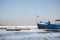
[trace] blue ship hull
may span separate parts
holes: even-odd
[[[38,24],[37,23],[38,29],[60,29],[60,25],[54,24]]]

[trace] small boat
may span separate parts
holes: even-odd
[[[11,27],[7,27],[6,30],[9,31],[20,31],[22,29],[15,27],[17,28]]]

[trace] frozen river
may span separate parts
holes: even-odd
[[[60,40],[60,32],[48,32],[41,30],[27,30],[15,31],[7,31],[5,30],[3,31],[4,30],[0,31],[0,40]]]

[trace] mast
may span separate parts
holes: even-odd
[[[36,22],[38,25],[38,17],[40,16],[36,15]]]

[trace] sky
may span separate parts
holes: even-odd
[[[0,25],[36,25],[36,16],[38,15],[40,19],[45,19],[43,20],[47,19],[52,21],[54,19],[59,19],[60,17],[60,0],[0,0]]]

